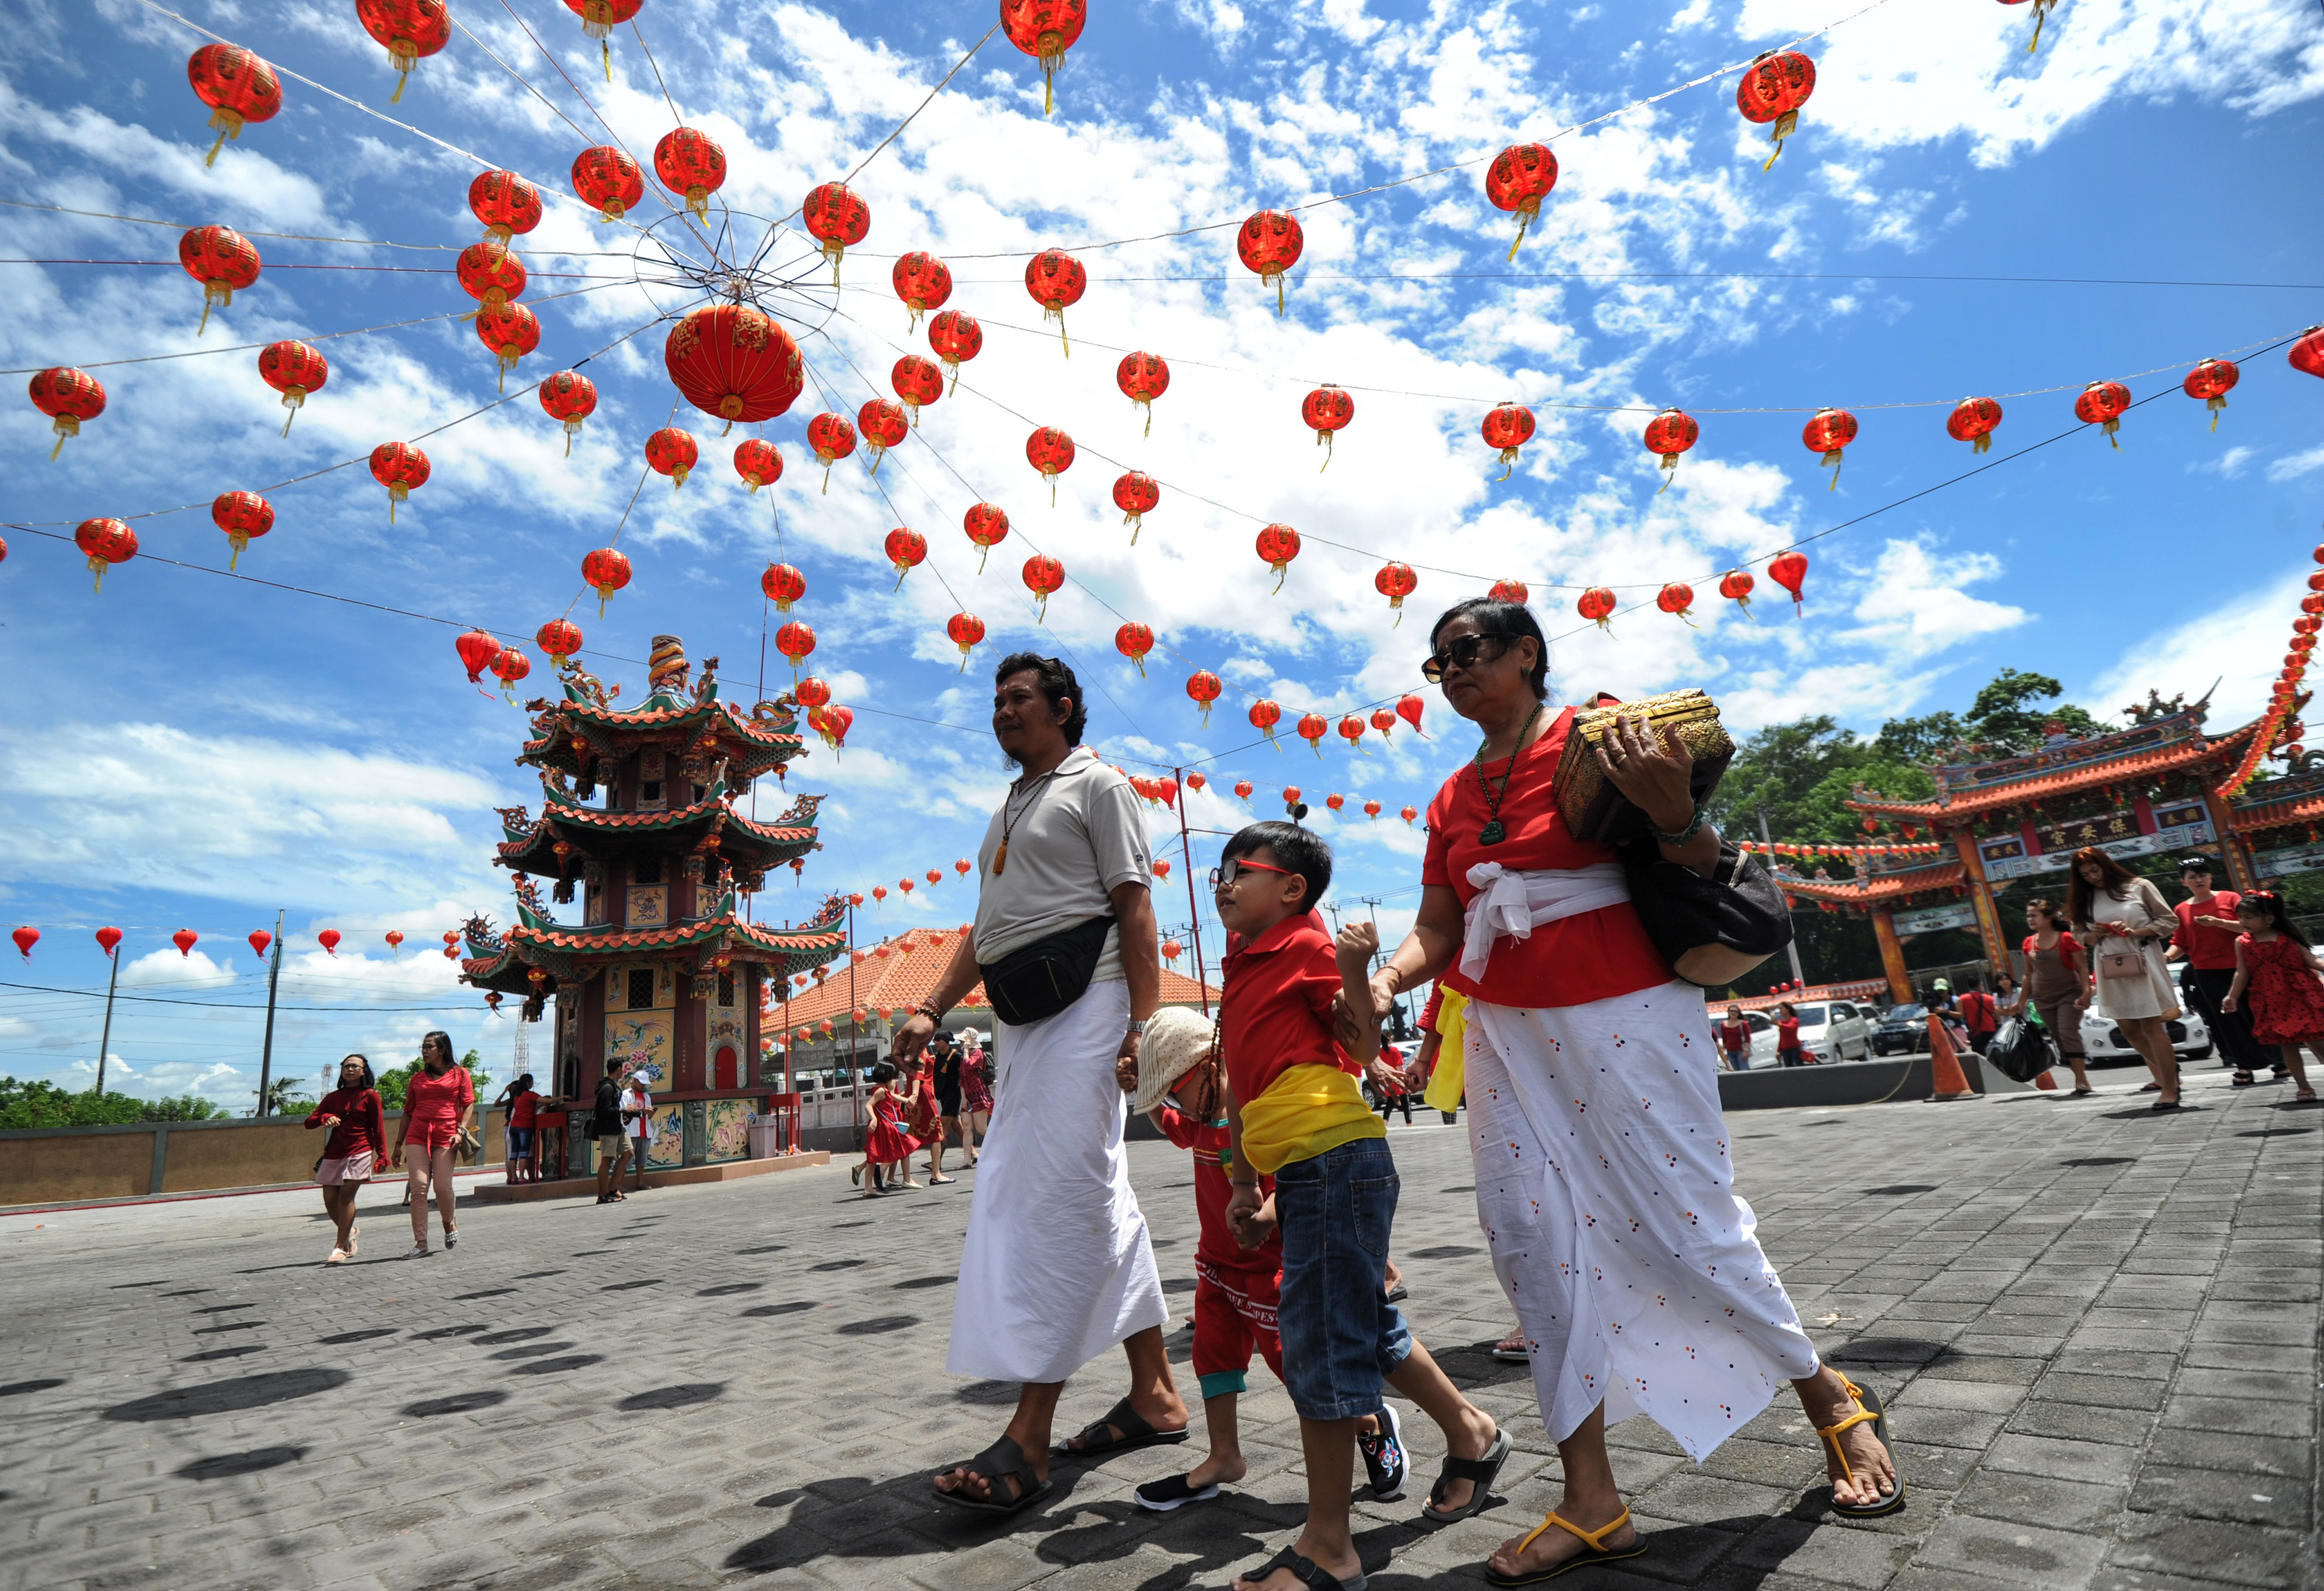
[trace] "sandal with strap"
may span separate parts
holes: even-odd
[[[1905,1484],[1895,1447],[1888,1435],[1884,1408],[1876,1393],[1842,1376],[1844,1387],[1858,1404],[1857,1412],[1829,1427],[1816,1427],[1816,1432],[1840,1464],[1844,1478],[1853,1484],[1856,1477],[1837,1437],[1854,1426],[1870,1421],[1875,1437],[1888,1454],[1892,1467],[1896,1470],[1895,1494],[1876,1503],[1862,1504],[1843,1504],[1835,1499],[1830,1505],[1831,1513],[1848,1518],[1873,1518],[1894,1513],[1904,1505]]]
[[[1187,1441],[1191,1433],[1183,1429],[1173,1431],[1159,1430],[1135,1411],[1129,1397],[1122,1397],[1102,1418],[1083,1428],[1077,1435],[1084,1445],[1077,1448],[1061,1443],[1052,1448],[1053,1457],[1085,1458],[1154,1446],[1179,1444]],[[1121,1433],[1118,1438],[1111,1434],[1110,1429]]]
[[[1493,1444],[1480,1458],[1466,1459],[1448,1456],[1443,1462],[1438,1481],[1432,1486],[1429,1504],[1420,1511],[1423,1522],[1433,1526],[1450,1524],[1473,1516],[1482,1511],[1489,1500],[1489,1493],[1513,1446],[1508,1431],[1498,1429]],[[1444,1510],[1440,1505],[1449,1482],[1464,1479],[1474,1483],[1469,1501],[1457,1509]]]
[[[987,1481],[988,1490],[995,1494],[982,1498],[969,1496],[961,1489],[933,1488],[940,1500],[966,1509],[995,1515],[1014,1514],[1051,1492],[1053,1483],[1038,1479],[1020,1445],[1013,1438],[1004,1435],[962,1467]],[[1000,1482],[1014,1481],[1017,1490],[1013,1499],[998,1495]]]
[[[1583,1542],[1585,1550],[1545,1569],[1517,1576],[1503,1576],[1488,1565],[1483,1577],[1492,1586],[1505,1587],[1524,1586],[1546,1581],[1580,1567],[1637,1557],[1647,1551],[1647,1542],[1642,1536],[1628,1548],[1608,1549],[1603,1539],[1631,1521],[1630,1511],[1626,1507],[1615,1520],[1595,1531],[1587,1531],[1553,1512],[1518,1543],[1517,1553],[1520,1554],[1551,1526],[1561,1528]]]
[[[1351,1578],[1343,1580],[1323,1569],[1312,1560],[1286,1547],[1257,1570],[1237,1577],[1246,1582],[1261,1582],[1278,1569],[1288,1570],[1304,1586],[1314,1591],[1367,1591],[1368,1576],[1360,1572]]]

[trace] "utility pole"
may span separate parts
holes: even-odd
[[[1377,906],[1381,903],[1379,897],[1364,897],[1358,899],[1368,906],[1368,915],[1377,938],[1379,931],[1377,917]],[[1370,969],[1375,975],[1391,953],[1383,940],[1375,952]],[[1404,996],[1400,993],[1398,997],[1399,1015],[1401,1023],[1408,1023],[1411,1019],[1409,1010],[1404,1007]]]
[[[115,986],[117,982],[118,961],[117,946],[106,952],[111,964],[100,1047],[96,1076],[96,1094],[101,1098],[104,1092],[106,1068]]]
[[[283,911],[278,909],[278,920],[270,956],[266,1014],[262,1053],[262,1070],[258,1093],[257,1117],[263,1119],[269,1114],[269,1091],[271,1078],[271,1057],[282,943]]]
[[[1804,989],[1804,979],[1794,933],[1785,943],[1794,984]],[[1774,852],[1766,812],[1763,806],[1757,814],[1768,866],[1772,873]]]
[[[851,1083],[852,1119],[855,1134],[855,1147],[862,1148],[864,1143],[862,1096],[862,1074],[858,1065],[856,1025],[853,1013],[856,1000],[856,962],[854,955],[853,909],[852,903],[847,908],[847,943],[849,952],[848,990],[850,1001],[848,1068]]]

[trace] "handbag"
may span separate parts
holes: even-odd
[[[1084,921],[1015,950],[993,963],[978,963],[987,998],[998,1019],[1011,1025],[1024,1026],[1057,1014],[1079,999],[1087,989],[1116,918],[1111,913]]]
[[[2002,1021],[1988,1043],[1983,1059],[2015,1082],[2030,1083],[2057,1062],[2058,1055],[2050,1037],[2037,1019],[2015,1015]]]
[[[1606,779],[1594,751],[1623,715],[1643,715],[1655,729],[1672,728],[1693,758],[1690,788],[1698,805],[1714,791],[1734,755],[1735,745],[1720,722],[1719,708],[1704,692],[1692,687],[1579,713],[1572,722],[1553,782],[1553,795],[1570,833],[1585,843],[1617,845],[1651,832],[1646,815]]]
[[[1713,873],[1708,877],[1664,858],[1652,839],[1641,838],[1622,846],[1618,852],[1629,886],[1633,906],[1648,934],[1679,978],[1705,989],[1729,985],[1790,943],[1794,925],[1780,889],[1758,860],[1722,839]]]
[[[456,1153],[464,1164],[474,1165],[480,1157],[483,1146],[483,1139],[471,1129],[461,1127],[458,1132],[456,1143]]]

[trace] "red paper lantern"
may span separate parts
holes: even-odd
[[[1684,583],[1674,582],[1664,585],[1658,594],[1655,604],[1661,611],[1676,615],[1693,628],[1690,612],[1693,597],[1692,587]]]
[[[678,428],[668,427],[650,433],[644,446],[644,457],[651,469],[672,479],[674,492],[681,489],[699,458],[698,445],[689,433]]]
[[[189,957],[190,949],[198,942],[198,933],[189,929],[180,929],[172,934],[171,939],[173,944],[180,949],[182,958]]]
[[[1956,440],[1973,442],[1973,453],[1983,454],[1990,450],[1991,435],[2003,418],[2002,406],[1989,396],[1964,399],[1950,414],[1946,425],[1948,435]]]
[[[873,399],[863,404],[857,416],[857,428],[867,446],[872,473],[875,474],[886,451],[902,442],[909,432],[910,423],[902,405],[891,400]]]
[[[1384,740],[1392,742],[1392,727],[1397,720],[1397,715],[1391,708],[1383,706],[1373,711],[1370,719],[1370,726],[1379,733]]]
[[[1185,694],[1199,706],[1203,726],[1206,728],[1212,706],[1222,696],[1223,686],[1219,676],[1202,668],[1190,676],[1185,686]]]
[[[1010,530],[1010,521],[1004,510],[991,502],[978,502],[966,510],[964,517],[964,529],[969,539],[980,548],[979,574],[982,573],[991,547],[1005,539]]]
[[[465,248],[456,261],[456,278],[460,287],[486,309],[496,310],[522,294],[529,280],[525,268],[513,253],[491,243],[480,243]]]
[[[1260,276],[1262,285],[1275,285],[1278,293],[1278,318],[1285,313],[1285,276],[1304,252],[1304,231],[1296,218],[1287,211],[1268,209],[1253,213],[1241,225],[1237,234],[1237,252],[1242,265]]]
[[[813,417],[807,428],[807,442],[818,459],[826,468],[821,492],[827,494],[830,469],[837,459],[852,455],[856,446],[856,434],[853,427],[844,417],[826,412]]]
[[[815,676],[807,676],[798,681],[792,694],[796,702],[802,707],[814,708],[828,705],[833,695],[827,683]]]
[[[387,50],[400,78],[389,103],[397,104],[420,58],[439,52],[450,41],[450,19],[444,0],[356,0],[357,19],[377,43]]]
[[[503,648],[496,638],[483,630],[473,630],[457,637],[455,645],[470,684],[480,684],[483,671],[493,663]]]
[[[1144,658],[1153,648],[1155,639],[1151,627],[1140,622],[1129,621],[1118,628],[1114,641],[1118,652],[1133,662],[1141,676],[1145,677]]]
[[[1582,618],[1593,621],[1602,630],[1610,631],[1609,619],[1617,605],[1615,594],[1609,589],[1601,586],[1594,586],[1585,590],[1577,602],[1577,611]]]
[[[1311,391],[1300,405],[1303,422],[1314,431],[1316,443],[1325,447],[1326,458],[1319,472],[1331,463],[1333,442],[1337,431],[1351,422],[1354,410],[1353,399],[1343,390],[1327,385]]]
[[[586,418],[595,411],[598,395],[593,381],[574,370],[554,373],[540,383],[538,399],[546,415],[562,423],[566,437],[566,455],[569,456],[573,439],[580,434]]]
[[[1695,445],[1700,434],[1699,423],[1682,410],[1673,408],[1665,409],[1647,424],[1641,438],[1646,450],[1658,455],[1665,479],[1657,493],[1667,490],[1674,474],[1679,456]]]
[[[1720,595],[1735,602],[1748,617],[1750,595],[1756,583],[1752,575],[1742,569],[1731,569],[1722,576],[1719,587]]]
[[[247,937],[247,942],[253,949],[255,955],[263,962],[266,959],[268,950],[274,937],[267,932],[261,930],[251,933]]]
[[[240,554],[245,550],[250,540],[268,535],[274,524],[275,513],[268,501],[259,494],[243,491],[230,491],[215,497],[211,509],[214,524],[228,537],[232,549],[229,566],[230,573],[237,566]]]
[[[779,479],[785,466],[779,451],[774,445],[761,438],[749,438],[736,445],[733,457],[733,466],[751,494]]]
[[[1133,471],[1120,475],[1113,485],[1112,495],[1115,505],[1124,510],[1124,523],[1133,529],[1131,545],[1135,545],[1144,512],[1151,510],[1158,502],[1159,492],[1158,485],[1150,475]]]
[[[1160,946],[1161,952],[1165,960],[1173,962],[1183,952],[1185,947],[1174,938],[1164,940]]]
[[[600,613],[602,617],[611,596],[629,584],[632,577],[632,565],[627,556],[611,547],[594,550],[585,556],[580,568],[584,578],[600,598]]]
[[[506,304],[497,309],[484,307],[476,313],[475,328],[478,338],[495,356],[499,370],[499,391],[505,391],[505,375],[516,367],[522,355],[538,348],[541,330],[533,311],[521,304]]]
[[[1399,810],[1399,817],[1409,826],[1418,814],[1417,809],[1407,804]]]
[[[1060,428],[1044,427],[1034,431],[1028,437],[1026,447],[1028,460],[1051,486],[1053,507],[1056,501],[1056,482],[1058,475],[1072,465],[1076,455],[1073,438]]]
[[[1320,740],[1330,730],[1330,722],[1319,714],[1309,713],[1302,716],[1296,725],[1296,733],[1310,743],[1312,749],[1320,759]]]
[[[230,306],[234,291],[252,286],[261,275],[262,262],[257,248],[240,234],[224,225],[203,225],[185,231],[178,249],[182,268],[205,288],[205,300],[198,336],[205,329],[211,308]]]
[[[891,270],[891,282],[899,299],[907,306],[909,316],[909,329],[917,330],[921,315],[942,307],[950,298],[954,287],[951,272],[942,261],[926,251],[912,251],[899,257]]]
[[[1197,793],[1201,792],[1205,786],[1208,778],[1199,769],[1188,773],[1185,777],[1185,785],[1188,789]]]
[[[2131,406],[2132,397],[2128,389],[2120,382],[2098,382],[2089,384],[2074,402],[2074,414],[2084,423],[2100,425],[2113,447],[2118,451],[2119,417]]]
[[[281,434],[286,437],[298,411],[309,394],[321,389],[327,381],[329,368],[327,359],[310,345],[296,340],[282,340],[270,345],[258,354],[257,367],[263,380],[281,395],[282,405],[290,412]]]
[[[1036,596],[1040,621],[1046,622],[1046,604],[1049,596],[1062,586],[1065,573],[1060,561],[1047,555],[1036,555],[1026,562],[1021,572],[1023,583]]]
[[[611,144],[586,148],[575,159],[570,174],[572,185],[578,198],[598,210],[601,222],[620,222],[644,197],[643,170],[627,152]]]
[[[1812,60],[1798,51],[1764,52],[1744,71],[1738,84],[1737,106],[1743,117],[1756,125],[1773,122],[1772,136],[1774,148],[1762,170],[1768,170],[1780,153],[1784,140],[1795,130],[1798,110],[1812,96],[1817,73]]]
[[[761,584],[763,594],[774,604],[778,613],[788,614],[792,604],[803,597],[807,589],[803,572],[786,563],[771,563],[761,575]]]
[[[1117,368],[1117,385],[1144,416],[1143,436],[1150,436],[1151,418],[1151,402],[1167,390],[1170,377],[1167,362],[1160,356],[1142,352],[1132,352],[1122,358]]]
[[[96,931],[94,936],[105,953],[110,958],[124,936],[122,931],[116,927],[106,926]],[[38,939],[37,930],[20,930],[19,933],[31,933],[34,940]],[[20,944],[20,949],[25,949],[23,945]]]
[[[671,328],[665,344],[665,367],[680,393],[696,408],[730,422],[757,423],[787,413],[804,389],[801,354],[789,334],[761,311],[748,306],[727,304],[696,308]]]
[[[1383,808],[1381,804],[1377,799],[1367,799],[1361,806],[1368,818],[1376,821]]]
[[[1368,725],[1362,716],[1351,713],[1342,717],[1337,727],[1339,734],[1346,740],[1350,749],[1357,750],[1361,754],[1361,741]]]
[[[1407,694],[1399,698],[1396,705],[1397,713],[1412,726],[1416,732],[1423,733],[1423,738],[1426,738],[1422,729],[1425,704],[1424,699],[1416,694]]]
[[[1821,464],[1832,466],[1833,474],[1827,490],[1836,490],[1844,449],[1858,435],[1858,423],[1852,414],[1843,409],[1826,409],[1819,410],[1803,428],[1802,437],[1805,447],[1821,454]]]
[[[792,621],[778,630],[775,639],[778,651],[790,662],[793,669],[795,686],[798,678],[798,667],[803,659],[813,653],[816,645],[816,637],[812,628],[801,621]]]
[[[959,649],[962,657],[961,670],[964,674],[975,646],[982,642],[986,633],[986,628],[982,621],[973,613],[964,612],[955,614],[947,621],[946,635]]]
[[[930,347],[950,374],[953,390],[956,391],[961,363],[976,356],[982,345],[981,326],[973,317],[957,310],[945,310],[931,318],[929,328]]]
[[[1247,778],[1237,782],[1232,787],[1234,793],[1238,797],[1248,801],[1255,787]]]
[[[2219,412],[2227,407],[2226,393],[2234,388],[2239,380],[2240,372],[2236,363],[2223,359],[2213,358],[2199,363],[2185,377],[2181,386],[2189,397],[2205,400],[2211,414],[2211,430],[2216,433]]]
[[[95,589],[100,591],[106,569],[135,557],[139,545],[135,532],[123,520],[113,518],[95,518],[81,522],[73,537],[77,547],[88,560],[88,566],[95,576]]]
[[[410,492],[424,484],[430,475],[430,464],[423,451],[401,441],[378,445],[370,455],[370,470],[375,480],[387,489],[391,502],[391,523],[395,521],[397,506],[408,500]]]
[[[1415,592],[1417,582],[1416,574],[1407,564],[1391,561],[1381,567],[1375,575],[1375,589],[1388,598],[1391,610],[1397,612],[1397,617],[1392,628],[1400,626],[1404,599]]]
[[[899,528],[890,531],[884,541],[884,554],[899,574],[895,589],[899,590],[908,571],[925,560],[927,549],[925,538],[908,529]]]
[[[934,403],[944,394],[945,386],[944,376],[935,363],[918,354],[907,354],[898,360],[891,371],[891,386],[908,414],[912,426],[917,427],[919,409],[924,405]]]
[[[211,43],[194,50],[188,61],[188,77],[193,91],[212,111],[208,124],[219,133],[206,157],[205,166],[213,165],[224,141],[238,138],[245,123],[264,123],[279,113],[283,101],[278,78],[271,66],[248,50],[226,43]]]
[[[549,658],[554,668],[562,669],[572,657],[582,649],[585,639],[579,628],[567,620],[559,619],[544,623],[536,632],[536,642]]]
[[[1529,588],[1524,582],[1514,579],[1504,579],[1495,582],[1488,594],[1494,600],[1507,602],[1522,606],[1529,603]]]
[[[1791,593],[1795,602],[1795,613],[1803,612],[1803,585],[1810,562],[1803,553],[1794,549],[1784,552],[1769,562],[1767,573],[1770,578]]]
[[[514,705],[514,685],[530,674],[530,660],[524,654],[513,648],[503,648],[493,660],[491,666],[493,673],[502,681],[504,697]]]
[[[1326,808],[1335,813],[1342,810],[1346,798],[1339,793],[1330,793],[1325,799]]]
[[[403,942],[404,936],[400,931],[389,930],[383,935],[383,941],[390,946],[392,953],[400,959],[400,944]],[[191,931],[180,931],[189,935]],[[181,946],[181,955],[185,947]]]
[[[1065,53],[1080,36],[1086,21],[1086,0],[1001,0],[1001,23],[1010,41],[1023,52],[1038,60],[1044,75],[1044,116],[1053,114],[1055,73],[1061,68]]]
[[[512,170],[495,170],[483,172],[472,180],[467,194],[470,209],[485,228],[485,241],[498,247],[505,247],[516,235],[528,234],[538,226],[543,213],[541,198],[534,184]]]
[[[1056,320],[1066,357],[1071,354],[1065,333],[1064,310],[1080,299],[1088,285],[1085,269],[1074,256],[1054,246],[1035,255],[1025,269],[1024,279],[1028,295],[1044,308],[1044,318]]]
[[[1484,180],[1487,198],[1499,209],[1517,214],[1520,227],[1506,259],[1512,263],[1530,225],[1537,218],[1540,202],[1554,188],[1558,177],[1558,163],[1553,152],[1545,144],[1527,143],[1507,146],[1488,167]]]
[[[822,721],[816,726],[827,746],[835,751],[844,749],[844,740],[852,724],[853,715],[852,710],[843,705],[833,705],[820,710]],[[904,887],[908,891],[911,885],[907,881]]]
[[[706,225],[708,196],[722,187],[727,173],[727,161],[722,146],[706,133],[682,125],[664,135],[656,144],[653,158],[654,171],[665,188],[682,196],[686,209],[701,223]]]
[[[1274,592],[1280,592],[1286,575],[1288,564],[1299,555],[1301,545],[1298,533],[1289,526],[1278,523],[1267,526],[1258,535],[1256,541],[1257,554],[1278,577]]]
[[[2324,379],[2324,325],[2310,328],[2292,343],[2287,354],[2287,362],[2293,369]]]
[[[1271,699],[1261,698],[1251,706],[1248,713],[1249,722],[1271,742],[1275,738],[1274,731],[1282,715],[1282,708]],[[1238,785],[1238,793],[1247,795],[1248,791],[1245,786]]]
[[[52,446],[51,462],[58,456],[64,440],[78,437],[81,422],[99,417],[106,404],[106,394],[100,382],[74,367],[53,367],[35,372],[29,384],[29,395],[33,405],[52,420],[52,429],[58,439]],[[263,374],[265,360],[262,354],[261,368]]]
[[[1536,427],[1535,417],[1529,409],[1515,403],[1505,403],[1490,409],[1480,424],[1480,433],[1487,445],[1499,450],[1499,460],[1504,466],[1503,482],[1509,478],[1522,446],[1535,433]]]

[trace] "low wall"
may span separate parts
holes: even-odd
[[[275,1118],[0,1131],[0,1209],[307,1183],[328,1135],[322,1129],[308,1130],[301,1117]],[[496,1163],[503,1154],[505,1112],[485,1113],[485,1145],[478,1164]],[[400,1126],[400,1113],[385,1117],[391,1144]]]
[[[1928,1100],[1933,1092],[1929,1055],[1812,1066],[1719,1072],[1718,1080],[1722,1109],[1729,1112],[1751,1109],[1853,1105],[1883,1101]],[[1972,1065],[1963,1068],[1972,1088],[1983,1092],[1981,1072]]]

